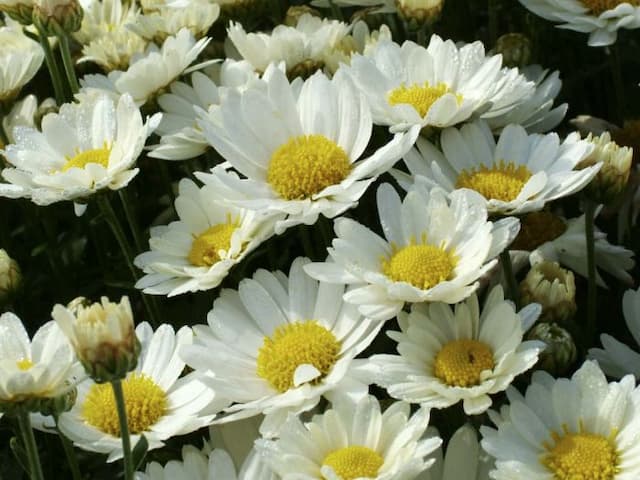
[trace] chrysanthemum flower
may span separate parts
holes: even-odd
[[[180,219],[166,226],[152,227],[149,243],[152,250],[136,256],[135,264],[146,273],[135,285],[146,293],[172,296],[187,292],[212,289],[219,285],[233,266],[240,262],[253,250],[272,235],[275,218],[271,215],[225,205],[222,199],[213,188],[199,188],[192,180],[184,179],[179,182],[179,194],[174,204]]]
[[[302,223],[314,224],[320,214],[332,218],[353,207],[376,177],[391,167],[413,144],[418,134],[418,127],[395,135],[392,140],[365,158],[360,158],[369,143],[372,127],[370,113],[364,97],[340,70],[331,80],[319,71],[298,88],[288,82],[284,73],[272,64],[263,77],[264,85],[241,92],[229,91],[220,107],[201,114],[198,122],[210,144],[239,172],[248,178],[242,180],[224,168],[214,168],[211,175],[199,175],[201,180],[214,186],[232,203],[246,208],[287,214],[287,218],[276,223],[276,233],[281,233],[288,227]]]
[[[80,102],[61,105],[59,112],[46,115],[42,121],[42,131],[26,127],[14,128],[16,143],[7,146],[3,153],[11,166],[2,170],[2,175],[9,183],[0,183],[0,196],[12,198],[28,198],[38,205],[47,205],[59,201],[84,199],[105,188],[116,190],[125,186],[138,174],[138,169],[133,167],[144,146],[146,139],[156,127],[161,116],[155,115],[144,124],[139,110],[128,95],[124,95],[115,102],[107,95],[95,93],[85,96]]]
[[[540,17],[560,24],[558,27],[589,34],[588,46],[606,46],[616,42],[618,28],[635,29],[640,27],[640,2],[636,0],[519,0],[523,6]]]
[[[39,44],[22,33],[21,29],[10,27],[0,27],[0,62],[0,104],[12,99],[19,93],[20,89],[32,79],[39,69],[44,59],[44,52]]]
[[[450,40],[444,41],[434,34],[426,48],[409,41],[404,42],[402,46],[389,41],[380,41],[364,55],[354,55],[346,70],[365,94],[371,107],[374,123],[391,126],[391,131],[399,131],[415,125],[443,128],[465,121],[475,113],[491,116],[496,116],[506,113],[533,94],[535,86],[515,69],[502,69],[501,55],[486,57],[482,43],[478,41],[459,48]]]
[[[420,139],[417,146],[406,155],[404,160],[412,174],[421,182],[430,187],[437,186],[449,192],[459,189],[471,190],[486,203],[487,210],[493,214],[514,215],[542,209],[546,203],[573,194],[586,186],[597,173],[601,166],[595,165],[579,170],[574,169],[594,148],[590,143],[580,140],[579,133],[571,134],[561,144],[557,134],[540,135],[536,134],[528,135],[525,129],[518,125],[509,125],[502,132],[496,144],[488,125],[481,120],[458,128],[450,128],[443,131],[440,138],[443,154],[427,140]]]
[[[496,468],[490,475],[496,480],[526,479],[531,480],[572,480],[576,479],[603,480],[635,479],[640,477],[640,465],[637,460],[640,453],[640,445],[637,440],[640,417],[638,406],[638,393],[633,376],[626,376],[619,382],[607,383],[605,376],[595,362],[588,361],[569,379],[556,379],[542,371],[534,372],[532,380],[524,395],[511,388],[507,392],[510,403],[497,412],[490,412],[491,418],[497,428],[481,427],[483,449],[496,458]]]
[[[465,413],[471,415],[480,414],[490,407],[492,401],[489,395],[505,390],[516,376],[531,368],[538,359],[538,353],[544,349],[544,344],[536,341],[523,341],[524,334],[533,324],[540,313],[540,305],[531,303],[517,313],[510,301],[505,301],[502,287],[497,286],[489,293],[481,313],[475,293],[464,302],[456,305],[454,309],[444,303],[412,304],[411,313],[400,312],[398,320],[401,331],[388,331],[387,335],[398,343],[397,348],[399,355],[374,355],[369,360],[376,372],[374,382],[386,388],[391,396],[412,403],[418,403],[428,408],[446,408],[462,400]]]
[[[257,447],[281,480],[313,480],[321,478],[332,480],[351,480],[360,479],[383,480],[404,480],[413,479],[433,464],[434,460],[426,458],[442,443],[440,437],[423,437],[429,421],[429,409],[421,408],[411,417],[409,405],[403,402],[394,402],[382,413],[377,398],[368,395],[355,400],[335,402],[332,407],[323,414],[314,416],[310,423],[303,423],[298,417],[290,416],[278,440],[270,441],[257,441]]]
[[[112,32],[124,30],[127,24],[135,22],[140,17],[140,8],[134,3],[123,2],[122,0],[81,0],[81,4],[84,12],[81,27],[78,31],[73,33],[73,37],[81,44],[86,45],[99,38],[107,35]]]
[[[183,326],[176,334],[170,325],[161,325],[154,333],[149,323],[143,322],[135,328],[142,347],[138,365],[122,382],[131,441],[135,446],[143,433],[149,444],[149,449],[161,448],[167,438],[192,432],[210,423],[216,411],[227,403],[200,381],[200,376],[193,372],[181,377],[185,364],[177,355],[178,348],[192,342],[192,330]],[[75,405],[70,411],[62,414],[59,421],[61,431],[80,448],[109,455],[109,463],[122,457],[122,445],[117,410],[112,389],[109,383],[98,384],[88,379],[78,385],[78,397]]]
[[[208,316],[208,326],[194,326],[195,338],[194,344],[183,348],[182,357],[198,372],[209,374],[204,379],[216,393],[236,403],[225,410],[228,415],[215,422],[227,422],[264,413],[267,417],[261,428],[263,434],[273,436],[290,413],[299,413],[313,408],[324,395],[364,388],[346,375],[352,360],[369,345],[382,325],[360,316],[356,308],[343,302],[344,285],[320,283],[307,276],[302,268],[309,261],[299,257],[292,264],[288,278],[281,272],[271,273],[260,269],[250,278],[242,280],[237,290],[222,290]]]
[[[37,128],[38,117],[42,117],[44,112],[55,111],[57,108],[54,98],[47,98],[39,104],[36,95],[30,94],[15,103],[7,115],[2,120],[2,127],[8,139],[8,144],[13,143],[17,141],[13,133],[15,127],[26,127]]]
[[[311,264],[305,268],[311,276],[323,281],[354,284],[354,288],[345,294],[345,301],[358,305],[362,315],[379,320],[386,320],[395,316],[407,302],[435,302],[456,303],[470,296],[478,288],[478,279],[496,264],[496,258],[518,233],[519,220],[509,217],[494,223],[488,221],[488,215],[483,202],[463,190],[454,191],[448,198],[443,190],[434,189],[429,192],[420,188],[411,189],[403,201],[390,184],[384,184],[378,188],[377,202],[380,219],[385,239],[354,220],[339,217],[333,224],[337,237],[328,250],[332,261]]]

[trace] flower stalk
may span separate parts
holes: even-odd
[[[113,380],[111,384],[113,391],[118,415],[120,428],[120,434],[123,448],[124,470],[124,476],[125,480],[134,480],[134,469],[130,438],[128,424],[124,395],[121,380]]]
[[[507,282],[509,298],[514,302],[517,310],[519,310],[521,306],[518,284],[514,273],[509,250],[505,249],[500,255],[500,262],[502,266],[505,278]]]
[[[596,273],[594,228],[596,205],[593,201],[585,198],[585,232],[587,251],[587,264],[588,280],[587,303],[587,337],[590,341],[595,339],[596,332],[597,306],[597,294]]]
[[[29,470],[29,475],[32,480],[44,480],[44,478],[33,430],[31,426],[29,409],[21,408],[17,416],[18,423],[26,452]]]
[[[60,70],[57,63],[50,45],[47,34],[39,21],[34,23],[38,33],[38,39],[43,49],[45,55],[45,59],[53,85],[55,98],[58,105],[62,105],[65,101],[65,96],[61,74]]]

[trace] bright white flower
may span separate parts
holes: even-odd
[[[13,133],[14,128],[19,127],[27,127],[36,128],[36,117],[49,110],[57,109],[56,103],[53,98],[48,98],[39,104],[36,96],[31,94],[16,102],[15,102],[11,110],[2,120],[2,127],[7,137],[9,143],[16,143],[16,139]]]
[[[480,41],[459,48],[450,40],[445,41],[433,34],[427,49],[408,40],[401,45],[387,41],[380,41],[364,55],[354,55],[346,70],[354,79],[359,88],[364,92],[371,107],[374,123],[391,126],[391,131],[403,130],[413,125],[428,126],[443,128],[465,121],[475,113],[481,113],[486,117],[495,117],[506,113],[533,94],[535,86],[515,69],[502,69],[502,56],[485,57],[484,47]]]
[[[540,304],[529,304],[517,314],[511,302],[505,301],[502,287],[496,286],[489,293],[481,313],[475,293],[463,303],[457,304],[454,309],[444,303],[412,304],[411,313],[401,312],[397,315],[401,331],[388,331],[387,335],[398,343],[396,349],[400,355],[375,355],[369,359],[375,371],[374,382],[386,388],[390,396],[412,403],[418,403],[425,407],[443,409],[462,401],[466,415],[476,415],[482,413],[491,406],[492,401],[489,395],[503,391],[508,387],[516,376],[531,368],[538,361],[538,353],[544,349],[544,344],[536,341],[523,341],[524,334],[533,324],[540,314]]]
[[[519,0],[523,6],[540,17],[561,24],[557,27],[590,34],[588,42],[588,46],[604,46],[614,44],[617,38],[617,30],[621,28],[630,29],[640,28],[640,3],[636,0]]]
[[[130,3],[119,0],[80,0],[84,13],[81,27],[78,31],[73,33],[74,38],[80,43],[84,45],[96,40],[101,37],[108,36],[110,33],[125,30],[125,26],[129,23],[135,22],[140,17],[140,11],[135,2]]]
[[[242,280],[237,290],[223,289],[208,316],[208,326],[194,326],[195,338],[194,345],[183,348],[182,356],[196,372],[209,373],[204,380],[220,395],[237,403],[224,410],[229,414],[218,422],[227,422],[264,413],[267,417],[261,428],[263,435],[275,435],[289,413],[299,413],[313,408],[323,395],[335,395],[340,393],[366,390],[366,386],[358,384],[346,375],[352,360],[369,345],[380,329],[381,323],[360,316],[356,308],[343,302],[344,285],[320,283],[307,276],[302,268],[309,261],[299,257],[292,264],[288,279],[282,272],[271,273],[260,269],[249,279]]]
[[[0,104],[16,97],[22,87],[32,79],[39,69],[44,59],[44,52],[39,44],[22,33],[21,29],[10,27],[0,27],[0,62]]]
[[[247,178],[241,179],[222,168],[214,168],[211,175],[199,175],[200,180],[215,186],[229,202],[246,208],[287,214],[287,218],[276,223],[276,233],[281,233],[288,227],[302,223],[314,224],[320,214],[332,218],[353,207],[376,177],[390,168],[413,144],[419,132],[417,127],[405,133],[396,134],[391,141],[365,158],[360,159],[371,138],[372,124],[365,98],[340,70],[331,80],[319,71],[300,86],[300,82],[289,84],[284,73],[272,65],[262,77],[266,85],[241,92],[229,91],[221,107],[202,114],[198,122],[210,144],[238,171]]]
[[[362,315],[379,320],[387,320],[397,315],[406,302],[435,302],[456,303],[470,296],[478,287],[478,279],[492,268],[497,262],[496,258],[513,239],[519,230],[519,220],[510,217],[491,223],[483,202],[463,190],[454,191],[447,197],[444,191],[435,188],[429,192],[420,188],[412,189],[401,203],[398,193],[388,184],[382,184],[377,191],[377,203],[380,220],[385,238],[381,237],[354,220],[343,218],[335,219],[334,226],[337,237],[328,250],[332,262],[310,264],[305,270],[313,277],[328,282],[356,284],[344,297],[347,302],[357,304]]]
[[[144,146],[146,139],[157,126],[159,115],[154,115],[144,124],[139,110],[128,95],[124,95],[115,102],[106,94],[89,94],[78,103],[63,104],[58,113],[47,114],[42,121],[42,131],[27,127],[16,127],[13,132],[16,143],[7,146],[3,152],[11,167],[3,169],[2,174],[9,183],[0,183],[0,196],[12,198],[28,198],[38,205],[45,205],[64,200],[83,199],[105,188],[116,190],[126,186],[138,172],[134,165]]]
[[[227,403],[202,383],[199,375],[193,372],[181,377],[185,365],[176,352],[180,347],[191,343],[193,335],[190,328],[182,327],[176,334],[170,325],[163,324],[154,333],[149,323],[143,322],[135,328],[142,347],[137,367],[122,381],[132,446],[136,444],[143,433],[149,443],[149,449],[161,448],[167,438],[191,432],[211,423],[213,413]],[[112,389],[110,383],[96,384],[90,378],[78,385],[78,397],[75,405],[70,411],[62,414],[59,423],[60,430],[80,448],[90,451],[109,454],[108,463],[122,457],[122,446],[117,412]]]
[[[441,444],[441,438],[424,436],[429,420],[429,409],[421,408],[411,417],[409,405],[403,402],[395,402],[382,413],[377,398],[367,395],[356,401],[337,401],[324,414],[314,416],[311,422],[305,424],[298,417],[290,416],[277,441],[257,441],[258,449],[282,480],[313,480],[321,478],[331,480],[361,479],[380,480],[412,480],[432,465],[435,460],[425,458]]]
[[[589,351],[589,357],[598,361],[603,371],[609,376],[617,378],[621,378],[627,374],[631,374],[640,379],[640,354],[632,349],[627,345],[607,334],[603,334],[599,337],[604,349],[592,348]],[[622,305],[623,313],[626,325],[637,345],[640,345],[640,288],[637,290],[628,290],[624,293]]]
[[[581,140],[578,133],[571,134],[561,144],[557,134],[553,133],[545,135],[536,134],[528,135],[525,129],[518,125],[509,125],[502,132],[497,143],[485,121],[477,121],[460,127],[443,130],[440,139],[442,153],[426,139],[420,139],[416,147],[407,154],[404,159],[416,182],[423,183],[429,188],[439,187],[449,192],[462,188],[470,190],[484,202],[488,211],[493,214],[510,215],[521,214],[542,209],[546,203],[575,193],[587,185],[600,169],[601,164],[575,171],[576,166],[592,152],[593,146],[589,142]]]
[[[619,480],[640,478],[640,465],[637,460],[640,450],[637,438],[640,425],[640,390],[636,389],[633,375],[626,376],[619,382],[607,383],[605,376],[595,362],[588,361],[569,379],[556,379],[544,371],[535,371],[524,396],[512,387],[507,392],[510,404],[503,406],[500,412],[490,412],[490,416],[497,428],[481,427],[483,449],[496,458],[496,468],[490,476],[496,480],[528,479],[533,480],[615,479]]]
[[[108,76],[100,75],[87,75],[80,80],[84,93],[95,89],[111,91],[117,94],[130,94],[138,105],[141,105],[169,85],[178,77],[202,66],[201,64],[188,68],[196,59],[209,42],[211,38],[203,38],[196,42],[192,33],[184,27],[174,36],[167,37],[159,50],[155,44],[151,44],[143,54],[134,55],[127,71],[111,71]]]
[[[146,273],[135,285],[146,293],[172,296],[184,293],[212,289],[219,285],[233,266],[239,263],[252,251],[273,234],[274,216],[225,205],[216,190],[206,187],[200,188],[190,179],[182,179],[179,184],[179,194],[174,204],[180,219],[165,226],[151,227],[150,250],[137,256],[134,263]]]
[[[82,51],[83,55],[78,61],[78,63],[87,62],[92,62],[101,66],[104,70],[109,71],[127,69],[130,64],[133,57],[141,55],[147,46],[148,42],[135,33],[125,28],[121,28],[107,33],[95,39],[83,47]]]

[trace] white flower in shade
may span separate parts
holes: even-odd
[[[636,378],[640,378],[640,354],[632,349],[626,344],[621,342],[606,333],[599,336],[604,349],[594,348],[589,349],[589,357],[598,361],[603,371],[611,377],[620,378],[628,374],[633,374]],[[640,289],[636,290],[627,290],[624,294],[622,304],[624,318],[628,329],[635,341],[636,345],[640,345]]]
[[[16,143],[16,139],[13,133],[15,127],[27,127],[36,128],[36,117],[41,116],[43,112],[57,110],[56,101],[52,98],[48,98],[39,104],[35,95],[30,94],[15,103],[7,115],[2,120],[2,127],[7,137],[9,143]]]
[[[376,177],[390,168],[413,144],[419,132],[417,127],[405,133],[396,134],[393,139],[367,157],[361,158],[371,138],[372,122],[365,98],[340,71],[330,80],[319,71],[302,84],[300,91],[287,81],[284,73],[272,65],[262,77],[266,85],[241,92],[229,91],[220,107],[201,114],[198,124],[209,142],[233,167],[247,178],[242,180],[224,168],[214,168],[211,175],[199,175],[201,180],[214,186],[232,203],[246,208],[287,214],[287,218],[276,223],[276,233],[281,233],[288,227],[302,223],[314,224],[320,214],[332,218],[353,207]]]
[[[31,411],[38,411],[43,402],[65,395],[73,386],[74,377],[78,372],[73,351],[63,333],[53,321],[49,321],[38,329],[31,340],[20,319],[12,313],[5,313],[0,316],[0,413],[20,404],[26,404]]]
[[[160,144],[152,146],[149,156],[168,160],[182,160],[196,157],[204,153],[210,147],[201,130],[197,125],[195,107],[207,110],[213,106],[219,105],[221,96],[226,88],[243,88],[251,81],[258,78],[249,62],[226,59],[220,68],[218,84],[210,77],[200,72],[194,72],[191,77],[191,85],[179,81],[171,84],[169,93],[163,94],[158,97],[158,104],[164,114],[156,132],[161,137]]]
[[[44,59],[44,53],[40,45],[35,41],[23,34],[19,28],[7,27],[0,27],[0,60],[0,104],[13,99],[19,93],[20,89],[32,79],[40,68]]]
[[[637,440],[640,423],[639,394],[633,376],[626,376],[619,382],[608,383],[597,363],[588,361],[569,379],[556,379],[544,371],[535,371],[524,396],[512,387],[507,392],[510,403],[502,407],[499,413],[490,411],[490,417],[497,428],[481,427],[483,449],[496,458],[496,468],[491,474],[491,478],[498,480],[524,479],[531,480],[568,480],[581,479],[598,480],[631,479],[640,478],[640,465],[637,460],[640,450]]]
[[[182,356],[190,367],[203,374],[210,373],[204,379],[216,393],[236,403],[225,410],[228,415],[215,422],[226,422],[263,413],[267,416],[261,428],[262,434],[270,436],[275,435],[289,413],[298,413],[309,410],[316,405],[322,396],[366,391],[366,385],[361,385],[347,375],[352,360],[369,345],[380,329],[381,323],[362,317],[355,307],[343,302],[344,285],[320,283],[307,276],[302,268],[309,261],[300,257],[292,263],[288,278],[281,272],[272,273],[259,269],[251,279],[242,279],[237,290],[223,289],[208,316],[208,326],[194,326],[195,340],[193,345],[182,348]]]
[[[92,62],[97,64],[107,71],[120,70],[127,69],[134,55],[138,55],[142,54],[147,46],[148,42],[135,33],[125,28],[121,28],[107,33],[84,45],[82,51],[83,56],[78,61],[78,63],[87,62]]]
[[[84,13],[80,29],[73,33],[73,37],[80,43],[84,45],[115,32],[126,30],[126,25],[135,22],[140,16],[140,10],[135,3],[124,2],[121,0],[80,0]]]
[[[500,55],[485,57],[484,47],[480,41],[459,48],[450,40],[444,41],[434,34],[426,48],[409,41],[404,42],[402,46],[388,41],[380,41],[364,55],[354,55],[346,70],[354,79],[359,88],[364,92],[371,107],[374,123],[390,126],[392,131],[402,130],[414,125],[444,128],[465,121],[475,113],[493,117],[506,113],[533,94],[535,86],[515,69],[502,69],[502,59]]]
[[[603,46],[610,45],[616,42],[618,28],[635,29],[640,27],[640,3],[636,0],[519,0],[522,5],[536,15],[561,25],[557,27],[585,33],[589,33],[588,46]]]
[[[493,214],[511,215],[540,210],[548,202],[571,195],[585,187],[597,173],[601,166],[596,165],[575,171],[576,166],[591,153],[593,146],[588,142],[581,140],[578,133],[571,134],[561,143],[557,134],[528,134],[524,128],[518,125],[510,125],[504,128],[497,143],[485,121],[477,121],[458,128],[450,128],[443,131],[440,138],[442,153],[426,139],[420,139],[417,147],[411,150],[404,158],[405,162],[417,181],[431,188],[437,186],[449,192],[459,189],[468,189],[485,202],[488,211]]]
[[[155,128],[160,118],[157,114],[144,123],[139,110],[128,95],[124,95],[115,102],[106,94],[89,94],[78,103],[63,104],[58,113],[47,114],[42,121],[42,131],[27,127],[16,127],[13,132],[16,142],[7,146],[3,153],[11,166],[2,170],[2,175],[9,183],[0,183],[0,196],[12,198],[27,198],[39,205],[47,205],[58,201],[83,199],[105,188],[116,190],[126,186],[138,172],[134,165],[144,146],[146,139]]]
[[[347,302],[357,304],[362,315],[379,320],[387,320],[397,315],[406,302],[435,302],[456,303],[470,296],[478,287],[478,279],[492,268],[498,261],[494,258],[514,239],[520,225],[517,219],[509,217],[493,223],[488,220],[488,215],[483,202],[461,190],[453,192],[448,198],[443,190],[434,189],[429,192],[419,188],[412,189],[401,203],[398,193],[387,183],[379,187],[377,194],[378,211],[385,238],[381,237],[356,221],[341,217],[333,223],[337,237],[328,250],[332,261],[312,264],[306,267],[307,274],[322,281],[356,284],[344,297]]]
[[[191,343],[193,335],[190,328],[182,327],[176,334],[170,325],[163,324],[154,333],[149,323],[143,322],[135,328],[142,347],[137,367],[122,380],[131,444],[135,446],[143,433],[149,444],[149,449],[161,448],[167,438],[192,432],[211,423],[214,413],[227,403],[202,383],[199,375],[193,372],[181,377],[185,365],[176,352],[182,346]],[[108,463],[122,457],[122,445],[118,417],[111,383],[98,384],[89,379],[78,384],[78,398],[73,408],[60,416],[59,428],[77,447],[90,451],[109,454]]]
[[[492,131],[499,132],[509,124],[518,124],[524,127],[528,133],[545,133],[556,127],[564,119],[568,106],[567,102],[554,107],[554,102],[562,87],[562,82],[559,77],[559,72],[555,71],[549,74],[549,70],[545,70],[539,65],[531,65],[521,69],[522,74],[529,80],[535,82],[535,91],[531,97],[503,114],[486,119]]]
[[[204,66],[201,64],[188,68],[196,59],[209,42],[210,38],[204,38],[196,41],[192,33],[184,27],[175,35],[167,38],[160,49],[154,44],[150,45],[143,54],[135,55],[132,59],[129,68],[125,71],[112,71],[106,76],[97,74],[93,75],[87,75],[80,80],[83,93],[93,90],[105,90],[120,94],[128,93],[138,105],[142,105],[169,85],[181,75]]]
[[[298,417],[290,416],[278,440],[257,442],[258,450],[281,480],[313,480],[321,478],[331,480],[351,480],[360,479],[383,480],[412,480],[433,464],[434,460],[426,458],[442,443],[440,437],[429,437],[425,435],[429,419],[429,409],[422,408],[410,416],[410,406],[403,402],[394,402],[382,413],[377,398],[367,395],[355,401],[346,399],[335,403],[324,414],[314,416],[310,422],[305,424]]]
[[[215,189],[206,187],[200,188],[192,180],[184,179],[179,182],[179,194],[174,204],[180,219],[166,226],[152,227],[149,243],[152,250],[136,256],[135,264],[146,273],[135,285],[146,293],[172,296],[187,292],[212,289],[219,285],[233,266],[240,262],[253,250],[272,235],[275,218],[271,215],[225,205]]]
[[[412,403],[418,403],[425,407],[442,409],[463,401],[464,412],[468,415],[480,414],[490,407],[492,401],[489,395],[506,390],[516,376],[531,368],[538,361],[538,354],[544,347],[543,342],[531,341],[522,342],[524,334],[533,324],[541,312],[539,304],[529,304],[517,314],[511,302],[505,301],[502,287],[498,286],[490,290],[481,313],[475,293],[464,302],[456,305],[454,309],[443,303],[413,304],[410,313],[401,312],[397,315],[401,331],[388,331],[387,335],[398,343],[397,348],[399,355],[374,355],[369,360],[375,372],[374,382],[386,388],[390,396]]]

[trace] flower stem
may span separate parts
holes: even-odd
[[[613,83],[615,100],[614,104],[615,108],[614,115],[611,116],[613,121],[621,125],[622,125],[624,118],[624,104],[625,102],[624,87],[620,50],[616,44],[614,44],[608,47],[608,54]]]
[[[131,201],[126,188],[118,190],[119,197],[128,223],[133,236],[135,248],[140,252],[143,248],[141,237],[141,233],[136,217],[134,213],[130,207]]]
[[[596,336],[597,301],[596,267],[595,260],[595,249],[594,228],[596,204],[589,199],[585,199],[585,232],[587,251],[588,290],[587,295],[587,337],[591,342]]]
[[[130,438],[123,390],[121,380],[113,380],[111,384],[113,390],[120,426],[120,434],[123,448],[124,468],[124,476],[125,480],[134,480],[134,468],[131,447],[131,442]]]
[[[66,33],[62,32],[58,36],[63,63],[65,71],[71,90],[73,94],[77,93],[79,90],[79,86],[74,67],[73,62],[70,51],[69,44],[69,38]]]
[[[62,433],[58,427],[58,419],[55,415],[56,429],[59,437],[63,446],[66,458],[70,468],[73,480],[82,480],[78,462],[73,446],[67,437]]]
[[[505,278],[507,282],[508,286],[508,295],[510,299],[514,302],[516,307],[516,311],[521,308],[519,292],[518,286],[514,272],[509,251],[510,250],[506,249],[500,254],[500,262],[502,266]]]
[[[328,0],[329,5],[332,13],[332,16],[337,20],[344,21],[344,17],[342,12],[338,5],[332,0]]]
[[[29,474],[32,480],[43,480],[44,478],[33,431],[30,420],[30,412],[25,409],[21,409],[17,417],[18,422],[27,456],[29,470]]]
[[[494,48],[498,37],[498,22],[500,6],[500,0],[488,0],[488,21],[489,41],[489,45]]]
[[[65,95],[60,71],[58,65],[54,56],[46,33],[38,21],[37,20],[34,24],[38,32],[38,37],[45,55],[45,60],[52,80],[56,102],[59,106],[65,102]]]

